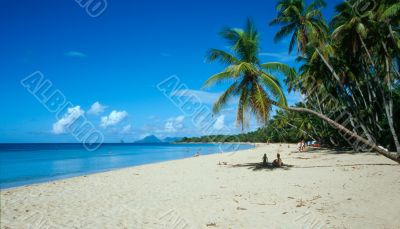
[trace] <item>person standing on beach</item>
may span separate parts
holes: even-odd
[[[301,142],[301,152],[304,152],[305,150],[305,142],[303,139]]]

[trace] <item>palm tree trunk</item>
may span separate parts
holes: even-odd
[[[371,64],[375,69],[374,61],[373,63],[372,57],[367,47],[366,46],[366,45],[363,39],[359,33],[358,35],[359,37],[363,47],[366,52],[370,62],[371,62]]]
[[[399,163],[400,163],[400,154],[396,153],[388,152],[383,149],[379,147],[374,143],[367,140],[354,133],[345,127],[329,118],[328,117],[317,112],[306,108],[288,107],[284,107],[273,101],[272,100],[272,104],[285,110],[304,113],[308,113],[314,115],[323,120],[329,124],[336,129],[342,132],[346,135],[350,136],[350,138],[362,143],[384,156]]]
[[[396,46],[397,42],[393,34],[394,34],[394,32],[392,28],[392,25],[390,24],[388,25],[391,37],[394,44],[393,46],[394,46],[398,53],[399,51],[400,53],[400,51],[397,45]]]
[[[388,121],[392,135],[393,136],[397,152],[400,153],[400,143],[394,128],[393,120],[389,120],[391,118],[390,114],[388,114]],[[340,87],[342,88],[341,82],[338,76],[331,65],[328,62],[319,50],[320,49],[316,48],[317,53],[331,72],[336,80],[338,81]],[[358,140],[364,139],[367,143],[368,142],[366,139],[362,138],[356,134],[344,127],[339,124],[339,126],[340,126],[349,131],[350,136],[354,135],[360,138],[360,139],[355,138]],[[376,150],[379,149],[383,152],[387,152],[383,150],[378,147],[373,143],[366,144],[366,142],[365,144]],[[338,128],[338,126],[336,126],[324,119],[326,121],[333,126],[333,127]],[[386,45],[382,42],[384,48],[386,52]],[[322,115],[314,111],[310,110],[308,110],[314,112],[319,115]],[[378,149],[372,147],[373,145]],[[332,119],[331,122],[335,123]],[[325,117],[329,119],[329,118],[325,116]],[[345,130],[344,132],[347,134]],[[364,143],[365,142],[361,141],[362,142]]]
[[[338,75],[337,74],[334,70],[333,68],[322,54],[317,47],[316,50],[318,54],[323,61],[325,65],[326,65],[333,75],[336,80],[338,81],[340,88],[343,88],[343,86]]]
[[[383,94],[383,96],[384,104],[390,130],[392,134],[396,149],[397,153],[400,153],[400,143],[394,126],[393,117],[393,99],[391,95],[389,95],[388,101],[387,103]],[[385,58],[386,68],[387,78],[387,82],[389,90],[391,90],[392,85],[391,87],[390,67],[390,62],[388,57],[386,55]]]

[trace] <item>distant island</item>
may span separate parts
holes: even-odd
[[[134,142],[135,143],[170,143],[177,142],[181,141],[182,138],[176,137],[167,137],[163,139],[162,140],[154,135],[148,135],[142,139]]]

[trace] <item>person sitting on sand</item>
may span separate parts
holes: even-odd
[[[280,157],[280,156],[279,152],[277,155],[277,159],[274,160],[272,164],[273,164],[274,167],[279,167],[283,166],[283,163]]]
[[[268,160],[267,156],[268,155],[264,154],[263,159],[263,166],[267,166]]]

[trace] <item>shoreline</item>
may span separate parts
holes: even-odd
[[[78,179],[83,177],[87,177],[98,174],[102,174],[111,172],[115,171],[131,169],[139,167],[152,165],[156,165],[164,163],[179,161],[181,161],[197,157],[193,155],[193,156],[185,158],[180,158],[169,160],[164,161],[152,162],[144,164],[128,166],[124,167],[117,168],[113,168],[108,170],[91,172],[89,173],[83,173],[79,175],[64,175],[67,177],[56,178],[49,180],[35,183],[18,186],[6,188],[2,188],[1,187],[0,192],[4,191],[8,191],[12,189],[24,188],[28,188],[31,186],[42,185],[48,183],[53,183],[58,181],[62,181],[76,178]],[[237,150],[239,151],[227,152],[218,152],[209,154],[201,155],[201,154],[198,156],[205,157],[210,156],[218,154],[230,154],[238,152],[244,150]],[[200,143],[198,144],[202,144],[204,143]],[[256,148],[257,146],[253,147]]]
[[[400,166],[386,158],[369,153],[359,154],[326,150],[319,150],[306,153],[294,153],[297,145],[291,144],[289,149],[285,143],[281,148],[278,144],[260,144],[255,148],[239,151],[232,154],[213,154],[117,169],[110,171],[75,177],[43,183],[0,190],[2,228],[22,228],[42,222],[46,226],[88,228],[103,227],[166,228],[184,226],[188,228],[253,228],[268,225],[273,228],[297,228],[310,223],[311,219],[327,227],[342,228],[364,227],[369,228],[392,228],[400,226],[400,220],[397,213],[400,208]],[[260,163],[263,154],[267,153],[270,163],[279,151],[285,164],[294,165],[289,168],[268,169],[258,168],[255,163]],[[226,165],[219,164],[226,161]]]
[[[117,166],[109,167],[86,169],[82,169],[79,171],[68,172],[61,174],[50,174],[46,176],[36,177],[32,176],[31,179],[18,179],[10,180],[1,184],[0,190],[4,190],[14,188],[50,182],[88,175],[99,173],[107,172],[115,170],[133,167],[137,166],[153,164],[170,161],[183,159],[186,158],[190,158],[197,155],[198,150],[202,151],[204,148],[205,150],[203,155],[225,153],[230,153],[233,151],[241,150],[241,148],[253,148],[255,144],[240,143],[242,144],[237,143],[233,144],[238,148],[226,149],[221,149],[225,147],[222,146],[218,148],[216,144],[206,143],[208,144],[199,143],[197,144],[187,144],[187,150],[185,145],[177,145],[175,146],[180,147],[176,149],[182,149],[176,151],[176,156],[153,160],[151,155],[147,160],[141,162],[137,161],[132,161],[132,163]],[[181,147],[185,147],[185,152],[189,152],[189,147],[201,147],[191,154],[189,153],[182,157],[180,154],[183,148]],[[165,143],[159,144],[152,143],[145,146],[152,150],[152,147],[169,146],[173,146],[174,144],[169,143]],[[139,145],[131,144],[132,145],[126,144],[129,146],[135,146],[142,147],[144,144],[137,144]],[[125,146],[125,144],[116,143],[111,145]],[[47,148],[44,150],[54,150],[54,148]],[[50,145],[58,146],[58,144],[50,143]],[[210,149],[207,147],[214,146],[214,148]],[[135,156],[135,153],[130,152]],[[29,173],[24,175],[29,176]],[[18,146],[19,144],[13,144]],[[77,143],[72,145],[78,145]],[[159,154],[163,156],[163,153]],[[24,149],[28,151],[28,149]]]

